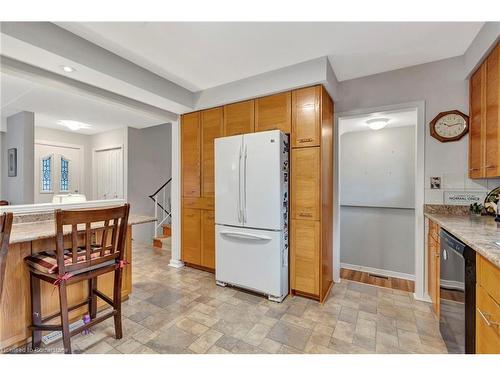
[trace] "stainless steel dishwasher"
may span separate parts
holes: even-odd
[[[471,354],[475,353],[475,290],[476,278],[475,251],[445,230],[441,229],[440,236],[440,331],[449,353],[464,353]]]

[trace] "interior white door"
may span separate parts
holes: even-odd
[[[238,226],[243,226],[242,212],[241,191],[241,175],[242,171],[241,167],[243,147],[242,146],[243,136],[238,135],[215,139],[215,223],[220,224]]]
[[[95,160],[93,177],[95,190],[94,199],[100,200],[113,199],[122,199],[124,195],[123,166],[123,151],[121,147],[119,148],[115,148],[95,151],[94,160]]]
[[[244,226],[246,227],[273,230],[281,230],[281,207],[282,203],[281,194],[281,166],[280,158],[281,154],[280,131],[266,131],[243,135],[243,184],[244,188],[242,201],[243,199]]]
[[[68,146],[63,146],[40,141],[35,141],[35,146],[34,150],[36,167],[34,169],[35,194],[34,199],[35,203],[47,203],[52,202],[53,195],[58,194],[78,193],[82,194],[86,194],[81,183],[81,176],[83,172],[83,162],[82,158],[83,148]]]

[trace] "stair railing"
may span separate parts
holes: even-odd
[[[148,197],[154,201],[155,215],[156,220],[154,233],[156,238],[158,234],[158,230],[165,224],[171,224],[171,202],[170,197],[171,185],[172,177],[160,187],[152,194]]]

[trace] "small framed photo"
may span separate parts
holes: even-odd
[[[441,177],[430,177],[430,188],[433,189],[441,189]]]
[[[12,148],[8,150],[8,177],[16,177],[17,175],[17,148]]]

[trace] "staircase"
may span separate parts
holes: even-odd
[[[153,242],[153,246],[157,248],[170,249],[171,225],[171,210],[170,197],[171,183],[172,179],[171,178],[166,182],[154,193],[148,196],[154,201],[155,217],[156,219]]]

